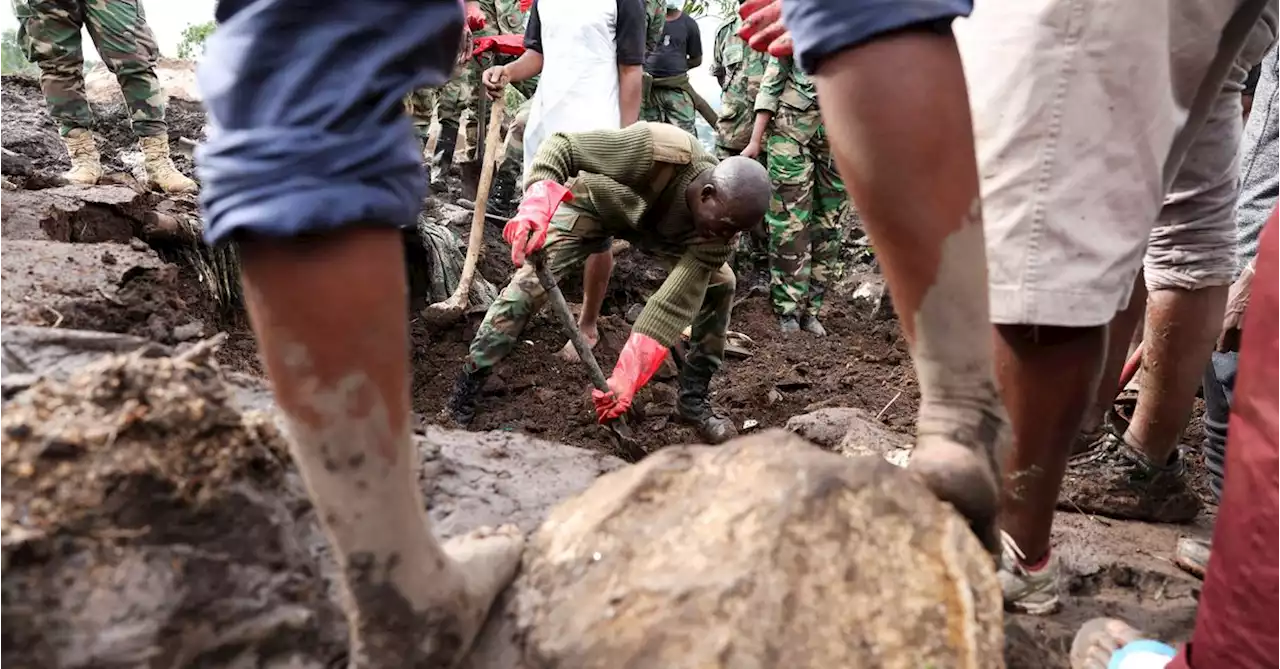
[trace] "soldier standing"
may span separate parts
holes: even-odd
[[[170,157],[165,114],[165,94],[154,71],[159,51],[139,0],[14,0],[14,12],[19,24],[18,38],[26,57],[40,67],[42,92],[70,156],[72,168],[63,177],[71,183],[93,185],[102,177],[103,169],[91,127],[95,121],[85,93],[81,28],[86,27],[104,63],[116,75],[131,115],[131,125],[145,157],[144,167],[150,181],[167,193],[189,193],[197,190],[196,183],[177,170]]]
[[[735,13],[718,28],[716,35],[713,56],[712,72],[721,88],[721,107],[716,123],[717,155],[722,158],[740,154],[750,142],[755,119],[754,105],[766,67],[768,55],[750,48],[737,33],[741,26],[741,18]],[[740,270],[754,266],[763,267],[768,261],[767,243],[768,235],[760,225],[740,236],[735,257],[736,267]],[[763,149],[754,157],[763,164],[767,164]]]
[[[668,2],[661,42],[646,55],[645,72],[651,78],[649,90],[645,96],[640,116],[645,121],[670,123],[696,136],[695,118],[696,110],[692,96],[688,91],[688,71],[699,66],[702,61],[702,49],[700,31],[695,20],[681,12],[678,2]]]
[[[788,57],[770,57],[755,102],[756,116],[751,138],[742,155],[752,157],[759,156],[767,129],[767,166],[775,191],[766,217],[771,263],[771,298],[784,333],[803,329],[820,337],[826,333],[818,318],[828,284],[837,274],[841,237],[840,227],[848,208],[845,188],[832,160],[826,131],[820,114],[814,82]]]

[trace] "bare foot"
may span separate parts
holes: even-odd
[[[1114,653],[1127,644],[1140,638],[1139,632],[1123,621],[1109,618],[1095,618],[1085,623],[1077,633],[1073,641],[1070,652],[1070,669],[1107,669]]]
[[[997,555],[1000,547],[997,519],[999,508],[999,480],[994,458],[980,449],[962,445],[942,436],[926,435],[919,439],[912,454],[908,469],[919,477],[938,498],[953,505],[969,522],[974,532],[987,549]]]
[[[442,550],[449,558],[427,569],[431,590],[417,593],[417,607],[387,577],[388,572],[404,567],[395,553],[380,561],[367,554],[350,556],[347,572],[347,581],[355,606],[351,618],[354,628],[349,669],[371,669],[385,667],[454,667],[465,658],[482,627],[496,598],[513,579],[519,565],[524,545],[524,534],[512,524],[496,528],[482,528],[445,542]]]
[[[579,362],[580,358],[572,342],[568,341],[565,345],[556,355],[563,360],[567,362]],[[598,343],[599,339],[598,329],[583,329],[582,333],[587,342],[593,350]]]

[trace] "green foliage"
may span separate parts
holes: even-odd
[[[700,18],[707,16],[725,18],[732,16],[738,9],[738,0],[684,0],[682,12],[694,18]]]
[[[203,54],[205,42],[214,31],[217,26],[213,20],[196,24],[190,24],[182,31],[182,38],[178,47],[178,57],[182,59],[196,59]]]
[[[26,58],[21,47],[18,42],[16,29],[9,28],[0,33],[0,71],[4,74],[13,74],[17,73],[34,74],[38,73],[38,68]]]

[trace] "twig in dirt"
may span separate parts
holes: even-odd
[[[48,305],[42,305],[44,309],[48,310],[50,312],[55,315],[56,319],[54,323],[49,327],[55,330],[63,322],[64,318],[63,314],[62,314],[55,309]]]
[[[122,301],[108,294],[102,286],[98,286],[97,289],[100,294],[109,302],[117,306],[125,307],[125,305]]]
[[[762,291],[762,287],[758,285],[752,285],[742,297],[733,301],[731,305],[731,311],[755,295],[759,294]]]
[[[902,391],[898,391],[895,395],[880,411],[875,418],[877,421],[880,420],[890,407],[899,399],[902,394]]]

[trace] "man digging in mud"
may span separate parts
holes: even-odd
[[[446,409],[452,419],[464,425],[473,420],[478,393],[493,367],[513,349],[528,321],[548,299],[527,254],[545,252],[548,269],[558,277],[593,254],[609,250],[613,236],[626,239],[655,256],[670,269],[670,275],[644,307],[608,381],[611,393],[593,392],[599,421],[606,422],[626,413],[637,391],[653,376],[684,328],[692,322],[691,347],[679,379],[678,416],[697,427],[706,443],[720,443],[736,435],[732,422],[713,413],[709,397],[710,380],[722,362],[736,279],[728,263],[737,234],[756,225],[769,203],[770,187],[765,169],[753,160],[733,156],[719,163],[689,134],[668,124],[642,122],[623,129],[554,135],[543,143],[528,171],[526,193],[517,214],[505,227],[504,236],[512,245],[512,260],[520,269],[491,306],[477,332]]]
[[[240,243],[245,299],[266,368],[288,428],[292,452],[343,572],[351,637],[350,667],[452,667],[467,653],[494,599],[513,577],[524,545],[517,528],[484,529],[440,545],[424,512],[410,436],[407,295],[400,228],[414,224],[426,184],[409,120],[402,113],[402,97],[417,86],[444,84],[455,59],[463,29],[463,11],[457,0],[368,0],[356,3],[297,0],[243,0],[218,4],[219,22],[198,73],[210,124],[209,140],[197,154],[209,244],[235,239]]]

